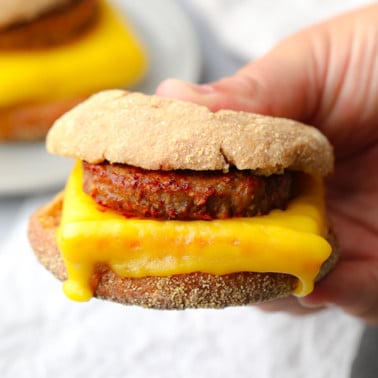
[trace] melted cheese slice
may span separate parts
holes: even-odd
[[[90,94],[101,89],[130,86],[138,82],[145,75],[147,62],[146,55],[141,45],[124,20],[109,6],[104,1],[100,1],[100,19],[94,28],[74,41],[57,47],[35,50],[7,51],[0,51],[0,108],[26,102],[59,99],[76,95]]]
[[[61,224],[57,234],[57,242],[67,268],[69,279],[63,283],[64,291],[69,298],[80,301],[88,300],[93,294],[89,282],[97,263],[105,263],[120,276],[131,277],[140,277],[152,275],[162,276],[195,272],[199,271],[219,275],[242,271],[261,272],[278,272],[290,274],[299,277],[295,295],[304,296],[313,290],[314,280],[319,271],[321,265],[330,255],[331,247],[324,237],[327,231],[324,215],[323,193],[321,180],[307,176],[303,182],[300,195],[290,203],[286,211],[277,210],[271,211],[269,215],[250,218],[236,218],[224,220],[202,221],[172,221],[126,218],[109,210],[100,209],[93,199],[82,191],[82,164],[78,161],[66,186]]]

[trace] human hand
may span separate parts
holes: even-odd
[[[335,174],[327,182],[327,204],[330,218],[339,238],[341,257],[335,270],[319,283],[312,294],[303,298],[292,297],[267,303],[260,307],[270,311],[288,311],[292,313],[305,313],[326,306],[338,306],[348,313],[371,323],[378,323],[378,92],[378,4],[345,14],[305,30],[285,40],[264,57],[250,63],[231,76],[206,85],[195,85],[172,79],[163,82],[157,89],[157,94],[191,101],[205,105],[214,111],[223,108],[247,111],[296,119],[317,127],[328,137],[335,150]]]

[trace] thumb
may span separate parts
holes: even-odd
[[[377,33],[376,20],[378,13],[378,5],[373,5],[344,14],[304,30],[283,41],[266,55],[242,68],[233,75],[212,83],[200,86],[170,79],[162,83],[157,89],[157,94],[191,101],[205,105],[214,111],[223,108],[255,112],[270,115],[286,117],[321,125],[325,128],[329,128],[338,123],[360,124],[361,118],[361,109],[366,109],[363,117],[366,122],[375,123],[376,105],[372,105],[376,94],[374,63],[377,50],[376,37]]]
[[[238,71],[233,75],[208,84],[198,85],[189,83],[176,79],[168,79],[161,83],[156,91],[159,96],[172,97],[201,104],[207,106],[210,110],[215,111],[224,108],[254,112],[303,120],[310,116],[316,104],[316,90],[319,86],[316,81],[318,70],[313,64],[313,51],[309,42],[310,35],[304,34],[292,38],[282,43],[263,58],[250,63]]]

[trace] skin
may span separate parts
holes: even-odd
[[[304,298],[291,297],[260,306],[267,311],[285,311],[295,314],[303,314],[330,306],[336,306],[368,323],[378,324],[378,118],[378,3],[342,15],[304,30],[283,41],[263,57],[246,65],[233,75],[208,84],[196,85],[173,79],[166,80],[156,89],[158,95],[188,100],[205,105],[214,111],[223,108],[246,111],[291,118],[316,126],[327,136],[334,147],[335,157],[335,173],[326,182],[326,197],[329,216],[338,236],[341,250],[341,258],[336,268],[322,281],[318,284],[313,293]]]

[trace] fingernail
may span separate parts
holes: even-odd
[[[214,89],[211,85],[207,84],[190,84],[190,87],[195,91],[198,93],[203,94],[207,94],[214,93],[215,90]]]
[[[314,309],[326,307],[326,303],[322,302],[315,302],[309,297],[304,297],[302,298],[298,298],[299,303],[304,307],[310,309]]]

